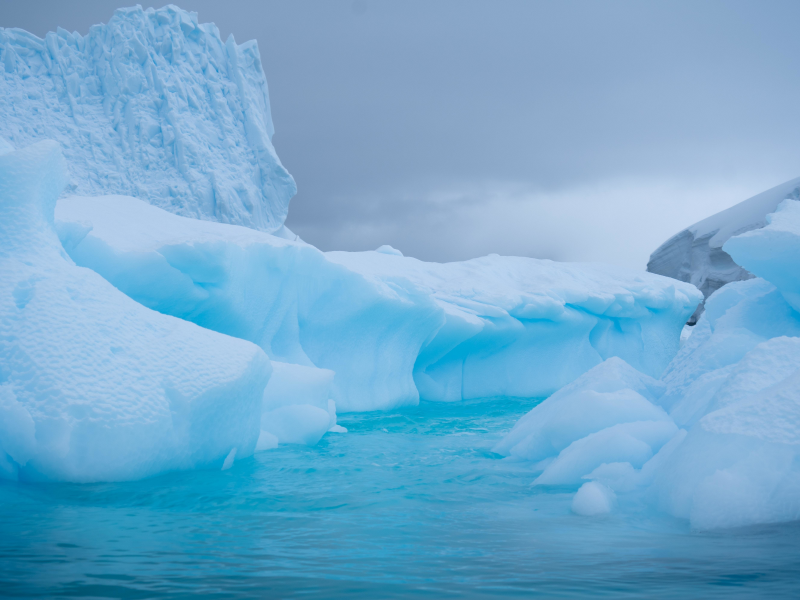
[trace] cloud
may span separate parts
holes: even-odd
[[[289,224],[301,237],[323,249],[367,250],[388,243],[409,255],[422,259],[443,261],[460,260],[491,253],[526,256],[558,260],[607,262],[643,270],[650,254],[664,241],[684,227],[780,182],[754,181],[715,181],[679,182],[663,180],[616,179],[553,190],[536,190],[525,184],[495,182],[445,187],[426,192],[398,192],[379,198],[366,195],[329,202],[326,210],[317,213],[318,218]],[[336,211],[341,204],[346,210]]]

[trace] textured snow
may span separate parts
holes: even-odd
[[[604,514],[614,507],[604,489],[611,489],[620,499],[633,495],[659,509],[689,520],[694,528],[703,529],[740,526],[800,519],[800,315],[797,311],[800,204],[787,199],[768,219],[765,227],[730,238],[723,248],[759,277],[728,284],[707,298],[705,311],[658,382],[617,359],[609,359],[566,386],[525,415],[496,447],[496,452],[530,461],[538,485],[579,485],[586,479],[605,487],[582,486],[573,500],[573,511],[579,514]]]
[[[20,148],[46,138],[60,142],[68,162],[72,192],[91,195],[120,194],[136,196],[176,214],[246,226],[294,237],[282,226],[297,186],[276,155],[271,141],[273,130],[266,80],[255,40],[237,46],[232,36],[223,43],[215,24],[198,24],[197,15],[169,6],[156,10],[138,7],[117,10],[107,25],[94,25],[86,36],[60,29],[42,39],[20,29],[0,29],[0,134]]]
[[[131,197],[67,197],[57,203],[57,227],[64,247],[76,263],[95,270],[128,295],[155,310],[190,320],[204,327],[256,342],[273,360],[327,369],[335,373],[330,395],[339,411],[369,410],[416,404],[420,398],[449,401],[495,396],[541,397],[549,394],[611,356],[619,356],[643,371],[658,376],[678,349],[681,327],[702,296],[691,286],[657,276],[602,265],[560,264],[544,260],[493,256],[457,263],[427,263],[390,251],[323,253],[308,245],[240,227],[177,217]]]
[[[781,202],[787,199],[800,200],[800,177],[782,184],[696,223],[672,237],[653,252],[647,266],[648,271],[694,284],[707,298],[715,291],[729,282],[749,279],[753,276],[742,263],[735,262],[723,247],[730,238],[748,231],[760,228],[767,224],[766,215],[774,211]],[[692,319],[696,320],[703,309],[702,304]]]
[[[155,312],[130,299],[93,271],[75,266],[63,250],[53,227],[53,208],[66,179],[66,165],[56,142],[44,141],[23,150],[0,155],[0,279],[3,283],[0,298],[0,477],[81,481],[135,479],[174,469],[223,466],[226,459],[251,455],[259,435],[263,392],[272,368],[265,354],[252,343],[203,329],[192,323]]]

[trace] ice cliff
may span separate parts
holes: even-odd
[[[691,283],[703,292],[705,298],[727,283],[751,278],[752,274],[733,260],[723,248],[724,243],[733,236],[762,227],[766,224],[766,215],[774,211],[780,202],[787,199],[800,200],[800,177],[773,188],[699,222],[678,233],[660,246],[651,256],[647,266],[647,271]],[[704,309],[701,304],[692,318],[692,322],[696,321]]]
[[[296,191],[295,183],[278,158],[271,141],[273,130],[266,80],[255,40],[238,46],[231,35],[224,43],[215,24],[198,24],[197,15],[169,6],[158,10],[135,8],[117,10],[107,25],[94,25],[86,36],[59,29],[42,39],[20,29],[0,29],[0,134],[20,149],[45,138],[60,142],[69,167],[71,192],[90,195],[123,194],[138,197],[173,213],[196,218],[231,223],[282,234],[289,202]]]
[[[531,461],[537,484],[581,486],[573,501],[573,511],[592,516],[614,510],[618,502],[642,501],[689,521],[700,529],[800,520],[800,270],[800,203],[788,198],[764,219],[763,227],[730,237],[720,249],[756,277],[729,283],[711,295],[694,331],[658,381],[616,359],[609,359],[547,399],[522,418],[495,450],[503,454]],[[786,187],[777,194],[770,192],[764,198],[785,195]]]
[[[658,377],[678,349],[680,329],[702,297],[693,286],[657,276],[598,264],[561,264],[546,260],[493,256],[457,263],[427,263],[385,250],[359,253],[321,252],[308,244],[282,239],[246,228],[179,217],[127,196],[107,197],[68,197],[59,201],[56,212],[57,227],[65,249],[77,264],[93,269],[144,306],[259,344],[272,359],[327,369],[335,373],[331,393],[338,409],[349,411],[383,409],[416,404],[420,398],[449,401],[496,396],[538,397],[548,395],[606,358],[617,355],[644,372]]]

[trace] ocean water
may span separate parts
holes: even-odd
[[[403,411],[340,416],[347,434],[327,434],[316,447],[285,446],[237,461],[231,470],[169,474],[137,483],[0,485],[0,597],[165,598],[420,598],[643,597],[797,597],[800,580],[800,525],[784,524],[714,532],[692,532],[686,523],[629,504],[605,518],[578,517],[568,511],[574,489],[534,489],[528,464],[500,459],[490,448],[536,400],[499,399],[453,404],[422,403],[418,408]]]

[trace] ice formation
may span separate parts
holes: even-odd
[[[255,40],[238,46],[231,35],[224,43],[215,24],[198,24],[197,15],[171,6],[156,10],[138,7],[117,10],[107,25],[94,25],[86,36],[60,29],[42,39],[20,29],[0,29],[0,134],[20,148],[44,139],[58,140],[67,159],[73,193],[134,195],[175,214],[242,225],[289,236],[283,225],[296,184],[279,160],[272,144],[273,129],[266,80]]]
[[[775,187],[688,227],[665,242],[652,254],[647,266],[648,271],[692,283],[701,290],[706,298],[726,283],[752,278],[746,266],[734,261],[723,248],[724,243],[733,236],[762,227],[766,224],[766,215],[774,211],[781,202],[787,199],[800,200],[800,177]],[[691,320],[695,322],[703,310],[702,304]]]
[[[220,468],[227,456],[243,457],[253,452],[259,436],[263,394],[271,369],[268,359],[257,346],[151,310],[130,299],[92,271],[74,265],[63,250],[53,227],[53,209],[66,177],[65,162],[56,142],[46,141],[0,157],[0,330],[0,478],[84,481],[134,479],[169,470],[205,466]]]
[[[800,519],[800,309],[797,263],[800,256],[800,203],[785,199],[763,227],[729,238],[722,249],[757,278],[727,284],[708,298],[705,312],[658,382],[617,359],[609,359],[547,399],[527,414],[495,448],[500,453],[532,461],[537,477],[535,484],[578,484],[587,480],[602,485],[624,498],[632,493],[701,529],[738,526]],[[580,514],[602,514],[612,509],[611,496],[585,482],[574,499],[573,510]]]
[[[72,197],[59,200],[56,212],[57,227],[64,247],[76,263],[95,270],[128,295],[147,306],[221,332],[255,342],[274,360],[327,369],[335,373],[330,395],[339,411],[370,410],[417,404],[419,398],[448,401],[504,395],[525,397],[546,396],[610,356],[619,356],[646,373],[658,376],[678,349],[680,330],[702,296],[691,286],[657,276],[602,265],[560,264],[545,260],[492,256],[459,263],[426,263],[383,248],[370,253],[322,252],[311,246],[240,227],[178,217],[131,197]]]

